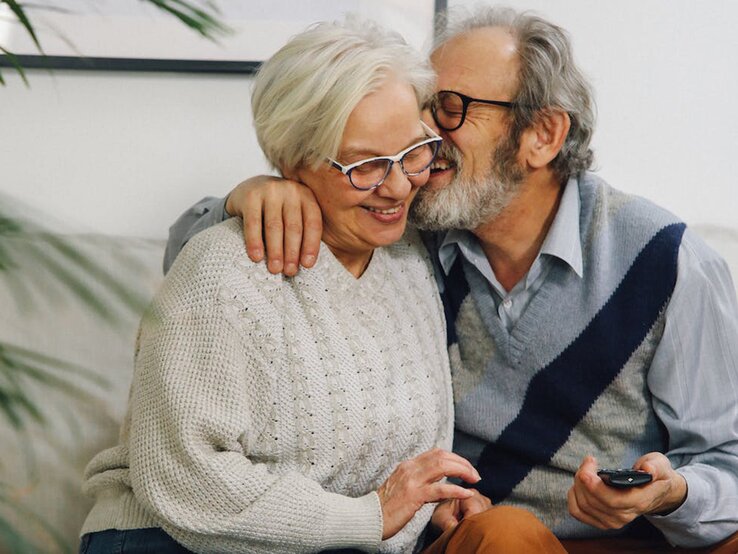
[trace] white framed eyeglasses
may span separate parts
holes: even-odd
[[[328,157],[327,162],[347,176],[351,185],[358,190],[367,191],[379,187],[385,180],[389,174],[394,163],[398,162],[404,174],[408,176],[416,176],[428,169],[435,158],[438,152],[442,138],[421,121],[421,125],[430,137],[403,150],[394,156],[383,156],[364,159],[345,166]]]

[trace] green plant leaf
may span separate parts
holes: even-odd
[[[225,25],[215,17],[196,5],[183,0],[145,0],[160,9],[174,16],[187,26],[200,34],[204,37],[216,41],[216,35],[223,34],[232,31],[229,27]]]
[[[16,268],[17,266],[12,259],[12,256],[2,243],[0,243],[0,271],[7,271]]]
[[[0,213],[0,235],[8,235],[17,234],[22,231],[22,227],[19,222],[15,219],[5,216]]]
[[[9,487],[6,483],[0,482],[0,503],[9,506],[19,515],[30,521],[44,532],[63,554],[72,554],[73,549],[56,529],[45,521],[34,512],[23,506],[21,502],[15,499],[8,493]],[[32,553],[39,552],[40,544],[34,544],[25,537],[16,531],[9,522],[0,516],[0,545],[4,542],[10,549],[9,551],[15,553]]]
[[[59,236],[51,233],[43,233],[39,237],[49,244],[69,262],[78,269],[82,271],[89,277],[100,283],[120,301],[127,307],[135,312],[141,312],[145,309],[148,299],[144,297],[134,288],[124,285],[119,278],[111,274],[99,264],[70,245]]]
[[[0,409],[4,413],[6,418],[10,423],[14,429],[19,430],[24,427],[24,421],[20,414],[16,412],[15,404],[11,395],[4,390],[0,388]]]
[[[46,366],[55,370],[74,374],[100,387],[106,387],[110,384],[109,380],[89,369],[83,366],[62,360],[58,358],[46,355],[37,351],[30,350],[6,343],[0,343],[0,361],[6,361],[10,360],[10,364],[15,363],[19,360],[24,370],[28,370],[28,366],[38,365]],[[30,369],[29,371],[32,377],[39,378],[40,372]],[[44,377],[40,377],[42,381]]]
[[[84,367],[33,351],[5,343],[0,342],[0,409],[16,431],[23,431],[31,420],[43,425],[47,420],[37,403],[25,391],[23,379],[30,379],[51,390],[65,394],[77,401],[91,402],[95,398],[81,386],[70,381],[71,374],[82,378],[82,382],[104,388],[109,386],[108,380]]]
[[[8,5],[10,9],[31,37],[38,50],[43,54],[43,50],[35,32],[34,28],[26,14],[24,8],[15,0],[0,0],[0,4],[4,3]]]
[[[65,287],[72,294],[83,302],[92,311],[100,318],[110,323],[115,321],[115,317],[108,308],[105,302],[90,289],[88,285],[81,277],[57,260],[49,256],[35,244],[29,242],[26,246],[26,253],[30,256],[42,261],[44,267],[53,274],[57,281]]]
[[[53,294],[49,285],[59,285],[74,298],[81,301],[97,316],[112,325],[116,325],[123,321],[120,316],[127,313],[139,316],[148,304],[149,298],[143,291],[113,274],[93,256],[85,253],[84,244],[95,244],[88,241],[80,246],[72,245],[69,238],[41,229],[36,225],[3,214],[0,206],[0,273],[14,290],[13,299],[20,308],[33,309],[31,287],[52,301],[58,301],[61,295]],[[121,248],[113,248],[114,256],[129,266],[132,274],[141,264]],[[42,281],[34,285],[41,275],[48,275],[46,284]],[[14,278],[25,272],[26,278],[22,280]]]
[[[208,39],[217,42],[217,36],[232,33],[232,29],[218,19],[219,11],[215,2],[211,0],[203,0],[204,9],[195,3],[184,0],[141,0],[175,17],[188,27]],[[16,0],[0,0],[0,4],[6,4],[30,36],[39,52],[43,55],[45,54],[30,18],[28,16],[25,8],[31,7],[39,9],[68,13],[70,11],[53,5],[20,3]],[[30,86],[24,71],[16,56],[0,46],[0,50],[14,68],[21,76],[26,86]],[[6,83],[0,71],[0,85],[4,86]],[[72,47],[72,43],[59,34],[60,37]]]
[[[0,515],[0,545],[4,545],[6,547],[8,552],[17,553],[28,553],[37,552],[38,548],[21,534],[13,528],[11,524]]]
[[[19,62],[17,57],[11,52],[1,46],[0,47],[0,52],[8,59],[10,63],[15,69],[18,72],[26,86],[30,86],[29,82],[26,76],[25,72]]]

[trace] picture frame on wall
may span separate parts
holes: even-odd
[[[120,71],[147,71],[250,74],[256,71],[263,60],[268,58],[291,37],[318,21],[341,19],[348,12],[373,19],[400,32],[410,44],[419,49],[427,48],[432,34],[434,15],[445,8],[445,0],[275,0],[199,0],[205,10],[214,5],[218,11],[218,19],[230,30],[215,41],[202,37],[173,16],[147,2],[136,0],[48,0],[36,2],[26,8],[43,49],[42,55],[23,27],[12,23],[12,14],[1,11],[8,6],[0,5],[0,18],[0,46],[15,54],[23,68],[39,68]],[[0,56],[0,66],[10,66],[4,56]]]

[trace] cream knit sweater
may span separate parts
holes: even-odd
[[[356,280],[323,244],[317,265],[293,278],[270,275],[263,264],[252,263],[245,254],[240,221],[234,218],[195,236],[181,253],[142,322],[129,407],[118,445],[95,456],[86,470],[84,489],[97,500],[83,527],[82,534],[101,530],[160,527],[195,552],[312,552],[333,548],[358,548],[366,551],[411,552],[434,507],[426,505],[398,535],[381,543],[382,517],[376,490],[398,463],[436,446],[451,448],[453,411],[443,312],[427,255],[416,233],[411,231],[396,245],[376,250],[366,272]]]

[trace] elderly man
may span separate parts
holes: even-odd
[[[454,376],[456,419],[455,451],[471,460],[483,477],[477,488],[495,503],[527,508],[544,522],[570,552],[687,551],[736,553],[738,546],[738,309],[727,265],[675,216],[644,200],[617,191],[589,172],[594,118],[590,88],[573,61],[569,39],[561,29],[537,17],[503,9],[485,8],[449,24],[430,57],[438,76],[437,93],[428,113],[445,142],[428,182],[412,207],[415,224],[425,231],[446,308],[449,350]],[[308,268],[315,263],[321,218],[305,186],[264,176],[244,182],[225,199],[202,201],[173,225],[166,265],[192,234],[230,215],[244,216],[247,249],[254,259],[263,257],[262,227],[264,223],[270,271],[295,274],[298,261]],[[600,467],[631,467],[649,472],[652,481],[639,487],[611,488],[597,475]],[[433,522],[444,530],[479,510],[471,505],[441,504]]]

